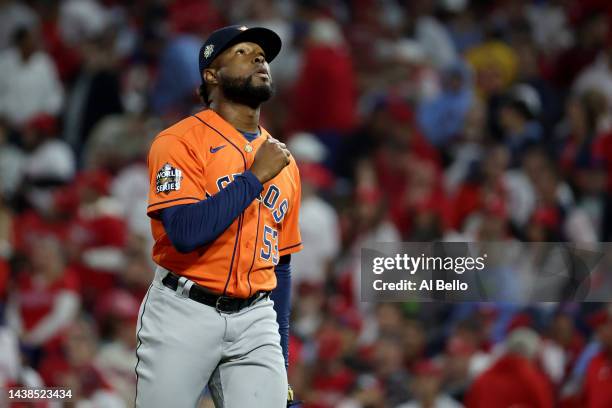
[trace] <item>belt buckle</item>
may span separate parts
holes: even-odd
[[[215,304],[215,309],[219,312],[226,313],[230,313],[234,311],[232,310],[227,310],[223,308],[223,301],[231,301],[231,298],[226,296],[219,296],[216,301]],[[229,305],[229,303],[225,305]]]
[[[179,297],[188,298],[189,298],[190,291],[192,287],[194,284],[194,282],[182,276],[178,278],[176,293]]]
[[[269,292],[261,291],[254,295],[249,303],[249,305],[253,305],[259,302],[264,299],[268,296]]]

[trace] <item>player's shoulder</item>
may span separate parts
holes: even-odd
[[[286,184],[286,185],[291,186],[291,191],[297,191],[301,189],[301,183],[298,165],[297,164],[293,156],[290,156],[290,160],[289,163],[282,173],[284,176],[282,178]]]
[[[162,130],[153,140],[154,144],[159,139],[168,139],[182,140],[187,143],[193,143],[206,136],[211,130],[207,124],[214,123],[215,116],[210,114],[211,111],[207,109],[185,118]],[[165,143],[168,140],[164,140]]]
[[[290,170],[293,177],[299,179],[299,168],[295,159],[293,155],[291,155],[290,158],[290,162],[288,166]]]

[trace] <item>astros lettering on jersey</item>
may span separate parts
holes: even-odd
[[[159,211],[170,206],[195,203],[213,196],[233,181],[234,176],[245,172],[252,164],[258,149],[269,134],[260,126],[261,135],[250,143],[242,134],[212,110],[208,109],[183,120],[161,132],[153,141],[148,158],[150,188],[147,214],[151,217],[151,225],[155,243],[153,249],[153,260],[162,267],[187,278],[219,294],[243,298],[249,297],[259,290],[273,290],[276,285],[274,268],[281,256],[299,251],[302,247],[298,223],[301,189],[297,166],[294,159],[276,177],[265,183],[263,191],[225,231],[214,241],[189,253],[180,253],[173,246],[166,234],[159,216]]]

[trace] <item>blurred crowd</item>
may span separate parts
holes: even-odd
[[[305,408],[522,407],[612,407],[612,308],[600,303],[388,303],[360,303],[360,248],[374,242],[447,240],[460,241],[547,241],[595,245],[612,239],[612,4],[605,0],[288,0],[61,0],[0,1],[0,386],[69,386],[77,407],[122,407],[134,404],[136,323],[141,300],[152,278],[151,237],[146,213],[148,182],[146,155],[150,139],[163,128],[203,107],[197,96],[199,47],[212,30],[227,24],[261,25],[275,30],[284,41],[281,53],[271,66],[277,95],[262,108],[263,125],[276,137],[287,142],[300,167],[303,188],[300,223],[305,250],[292,256],[293,302],[289,380]],[[592,280],[610,273],[612,262],[607,255]],[[211,404],[204,391],[201,406]]]

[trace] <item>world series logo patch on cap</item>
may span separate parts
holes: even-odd
[[[181,186],[182,174],[181,170],[172,166],[168,162],[157,172],[156,179],[156,192],[157,194],[161,193],[168,194],[172,191],[178,191]]]
[[[210,44],[206,46],[204,50],[204,54],[203,54],[205,58],[209,58],[212,54],[214,50],[214,44]]]

